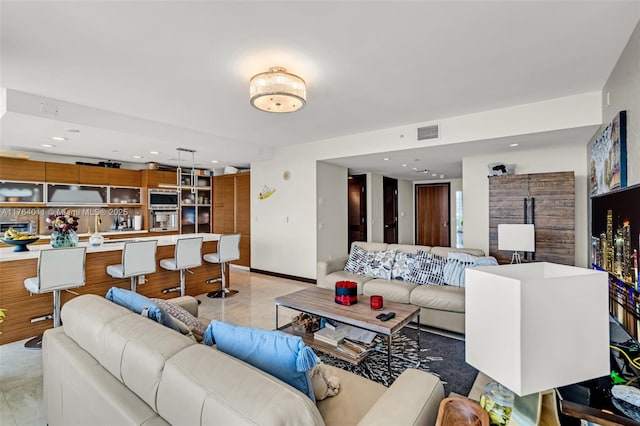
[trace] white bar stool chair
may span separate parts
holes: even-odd
[[[225,234],[220,236],[218,243],[218,251],[215,253],[208,253],[203,256],[204,260],[210,263],[220,264],[222,274],[221,278],[218,278],[207,280],[206,283],[211,283],[219,281],[222,281],[222,288],[218,291],[208,293],[207,296],[213,298],[223,298],[235,296],[239,291],[227,288],[226,283],[226,269],[227,263],[236,260],[240,259],[239,245],[241,234]]]
[[[85,269],[86,247],[72,247],[70,248],[62,248],[41,250],[39,254],[37,277],[28,278],[24,280],[24,286],[31,294],[39,294],[53,292],[53,313],[31,321],[36,322],[53,318],[53,327],[61,326],[60,316],[61,304],[61,290],[67,290],[80,287],[85,285]],[[25,347],[31,349],[41,349],[42,341],[42,334],[26,342]]]
[[[109,275],[115,278],[131,278],[131,291],[136,292],[136,277],[141,285],[146,281],[144,275],[156,272],[156,262],[157,240],[149,240],[145,241],[129,241],[124,243],[124,247],[122,251],[122,264],[108,265],[106,271]]]
[[[175,271],[179,270],[180,274],[180,286],[169,288],[162,290],[163,295],[170,292],[179,291],[181,296],[185,296],[185,271],[194,273],[188,269],[202,266],[202,249],[203,237],[194,237],[190,238],[181,238],[176,241],[174,257],[160,260],[160,266],[165,270]]]

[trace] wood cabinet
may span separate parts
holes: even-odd
[[[35,182],[45,182],[45,162],[0,157],[0,180],[24,181]]]
[[[45,181],[51,183],[79,183],[79,178],[78,165],[65,163],[45,162]]]
[[[149,170],[144,170],[141,177],[143,182],[141,182],[143,187],[153,187],[157,188],[160,184],[177,185],[176,172],[169,171]]]
[[[142,187],[142,180],[141,176],[142,172],[137,170],[120,169],[112,168],[106,168],[107,174],[107,182],[109,186],[137,187]]]
[[[245,266],[250,267],[251,246],[250,237],[250,173],[240,173],[240,174],[216,176],[213,180],[213,232],[222,234],[233,233],[241,233],[240,248],[240,260],[233,263]]]
[[[501,264],[510,262],[512,252],[498,250],[497,224],[508,224],[533,223],[535,227],[535,253],[528,254],[526,259],[571,265],[575,265],[575,177],[573,172],[556,172],[522,175],[508,175],[489,177],[489,237],[490,255],[495,257]]]
[[[78,183],[82,184],[99,185],[104,185],[108,180],[108,172],[110,169],[103,167],[80,165],[78,165]]]

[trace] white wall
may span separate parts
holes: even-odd
[[[317,257],[316,250],[317,227],[316,212],[316,160],[311,158],[297,158],[283,157],[278,159],[260,163],[253,163],[251,174],[251,250],[252,268],[302,277],[315,277]],[[276,189],[276,193],[264,200],[259,200],[258,195],[265,185]],[[292,176],[286,182],[282,176],[284,171],[289,171]]]
[[[414,244],[415,227],[414,214],[414,191],[413,182],[405,180],[398,179],[398,243],[403,244]]]
[[[489,223],[488,164],[498,162],[510,164],[516,164],[516,174],[523,174],[568,171],[574,171],[576,183],[575,194],[575,266],[587,267],[588,258],[589,236],[588,223],[587,166],[586,157],[587,147],[585,141],[576,141],[576,145],[529,151],[516,149],[500,155],[493,155],[470,157],[463,158],[464,246],[468,248],[479,248],[489,253]]]
[[[347,198],[348,182],[348,172],[346,168],[318,161],[317,166],[316,194],[317,198],[317,259],[330,259],[344,255],[348,253],[348,202]]]
[[[414,186],[420,184],[436,184],[449,183],[450,185],[449,201],[450,207],[450,218],[449,222],[450,226],[450,245],[454,247],[456,246],[456,206],[457,208],[456,191],[462,191],[462,179],[440,179],[436,180],[427,180],[415,181],[413,182]]]
[[[317,257],[316,184],[316,161],[376,152],[384,152],[421,147],[426,143],[416,141],[416,128],[439,122],[441,131],[441,138],[437,143],[429,142],[434,146],[587,126],[601,123],[600,92],[593,92],[573,96],[495,110],[415,124],[276,149],[273,160],[251,163],[252,205],[252,267],[302,277],[315,278]],[[276,186],[276,194],[265,200],[257,200],[257,195],[265,184]],[[290,181],[284,182],[281,177],[284,170],[290,170],[292,177]],[[465,219],[465,238],[472,229]],[[377,236],[370,232],[368,237],[373,240]],[[472,208],[473,204],[467,206],[465,201],[465,211]],[[473,185],[469,180],[469,191],[473,191]],[[373,186],[368,186],[368,192],[372,190]],[[476,243],[484,244],[482,239]],[[471,240],[467,246],[472,247]],[[466,193],[468,188],[463,184]]]
[[[603,89],[602,104],[602,121],[603,125],[595,135],[599,135],[606,126],[619,111],[627,110],[627,182],[628,186],[640,183],[640,22],[636,28]],[[607,105],[607,93],[611,104]]]
[[[383,176],[377,174],[367,173],[367,240],[371,242],[382,242],[384,237],[384,208],[383,197]]]

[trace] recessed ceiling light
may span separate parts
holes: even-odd
[[[402,167],[407,167],[407,164],[402,164]]]
[[[133,158],[136,159],[142,159],[143,157],[139,155],[134,155]]]
[[[413,167],[413,170],[416,171],[419,169],[417,167]]]
[[[429,173],[429,170],[427,169],[425,169],[420,172],[426,174]]]
[[[440,176],[441,179],[445,178],[445,176],[446,175],[442,174]]]
[[[74,133],[80,133],[80,130],[78,129],[66,129],[67,132]]]
[[[508,146],[513,147],[519,146],[519,144],[517,143],[513,143]]]
[[[216,164],[220,162],[217,160],[211,160],[211,164],[212,163]]]
[[[436,177],[437,175],[438,174],[434,173],[433,172],[432,177]]]
[[[54,148],[55,146],[56,145],[48,144],[41,144],[42,147],[49,148]]]
[[[388,161],[391,159],[388,157],[383,158],[384,161]]]
[[[150,154],[154,155],[158,155],[161,153],[157,151],[150,151]]]
[[[65,141],[69,139],[65,137],[53,136],[55,137],[52,137],[53,140],[60,141]]]
[[[112,150],[112,152],[119,152],[119,150]]]

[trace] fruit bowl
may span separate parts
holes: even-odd
[[[12,239],[2,238],[0,239],[3,243],[15,246],[14,252],[18,252],[29,251],[27,245],[35,242],[39,240],[40,237],[34,236],[28,239]]]

